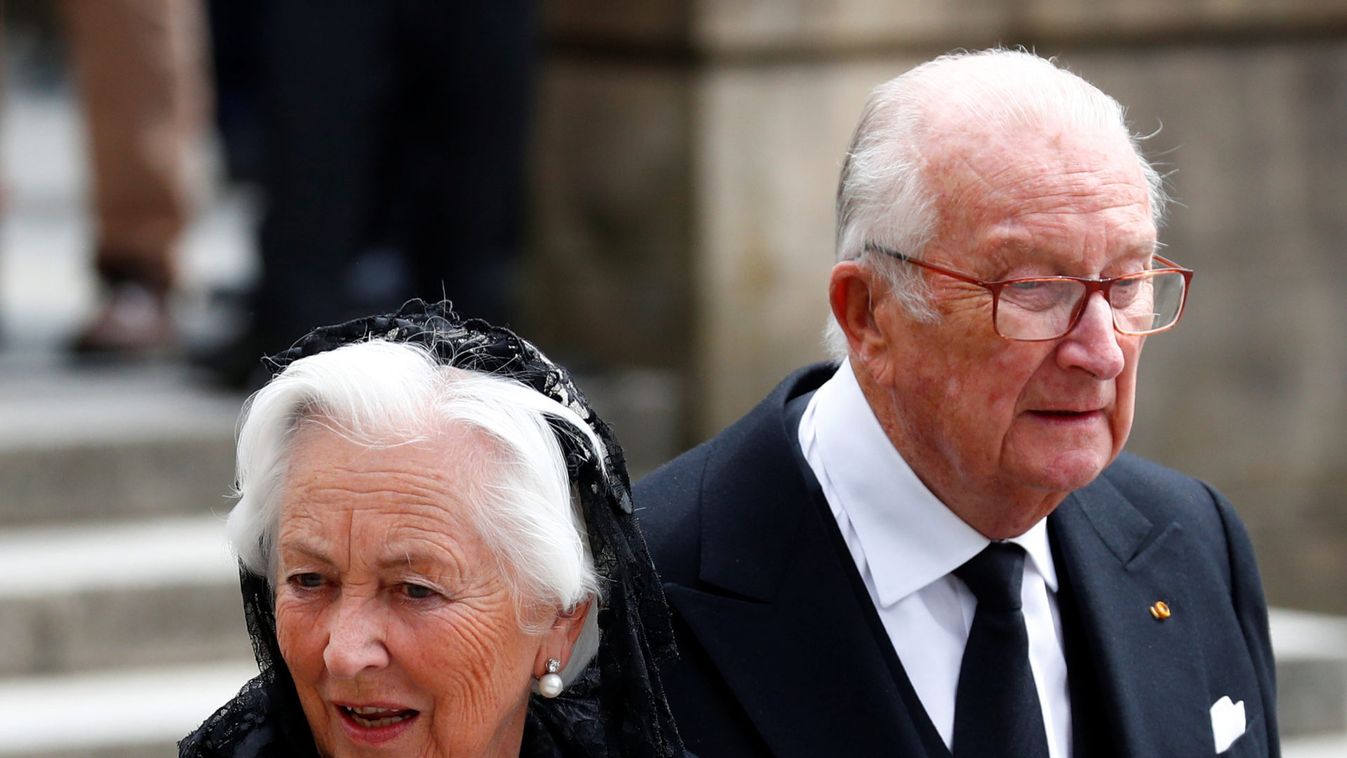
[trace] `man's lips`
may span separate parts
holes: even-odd
[[[1026,412],[1030,415],[1041,420],[1066,422],[1093,419],[1104,415],[1104,410],[1100,408],[1078,409],[1034,409]]]

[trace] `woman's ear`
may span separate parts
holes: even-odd
[[[586,617],[594,601],[591,597],[568,612],[558,612],[551,626],[543,634],[543,638],[534,667],[535,677],[546,673],[547,659],[552,658],[558,660],[562,669],[568,665],[573,648],[585,624]]]

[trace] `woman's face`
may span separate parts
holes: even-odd
[[[524,618],[547,630],[537,635],[522,630],[515,595],[473,524],[468,500],[494,472],[490,449],[477,434],[462,430],[448,431],[429,441],[374,450],[351,442],[316,423],[307,423],[296,433],[279,523],[275,608],[279,643],[320,751],[327,755],[470,756],[517,755],[532,678],[541,673],[549,656],[565,661],[579,624],[550,608]]]

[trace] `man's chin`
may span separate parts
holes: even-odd
[[[1058,453],[1043,457],[1025,467],[1021,480],[1037,489],[1058,493],[1064,496],[1093,482],[1112,461],[1115,456],[1112,451],[1085,449]]]

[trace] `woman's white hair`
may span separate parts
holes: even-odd
[[[590,598],[594,599],[563,676],[569,682],[597,652],[597,578],[578,501],[574,496],[556,428],[577,436],[604,461],[603,444],[584,421],[563,405],[513,380],[439,364],[427,348],[414,344],[373,340],[347,345],[296,360],[248,401],[240,422],[237,450],[236,503],[227,520],[227,535],[244,566],[274,582],[275,542],[294,434],[304,423],[317,422],[360,445],[384,447],[425,442],[446,429],[468,429],[484,435],[492,447],[494,481],[467,483],[475,510],[473,521],[515,591],[522,619],[526,603],[553,604],[568,613]]]
[[[925,162],[942,135],[934,122],[949,123],[950,118],[992,129],[1013,129],[1051,124],[1076,131],[1112,134],[1131,145],[1146,182],[1155,225],[1162,222],[1167,202],[1162,177],[1140,152],[1140,137],[1128,131],[1123,105],[1080,77],[1026,50],[995,49],[975,52],[962,51],[943,55],[874,88],[866,101],[841,172],[836,201],[836,261],[861,260],[884,275],[894,293],[915,317],[932,322],[936,317],[915,269],[866,250],[867,243],[875,243],[920,259],[935,232],[938,202],[926,185]],[[825,344],[838,361],[847,356],[847,339],[832,316],[825,331]]]

